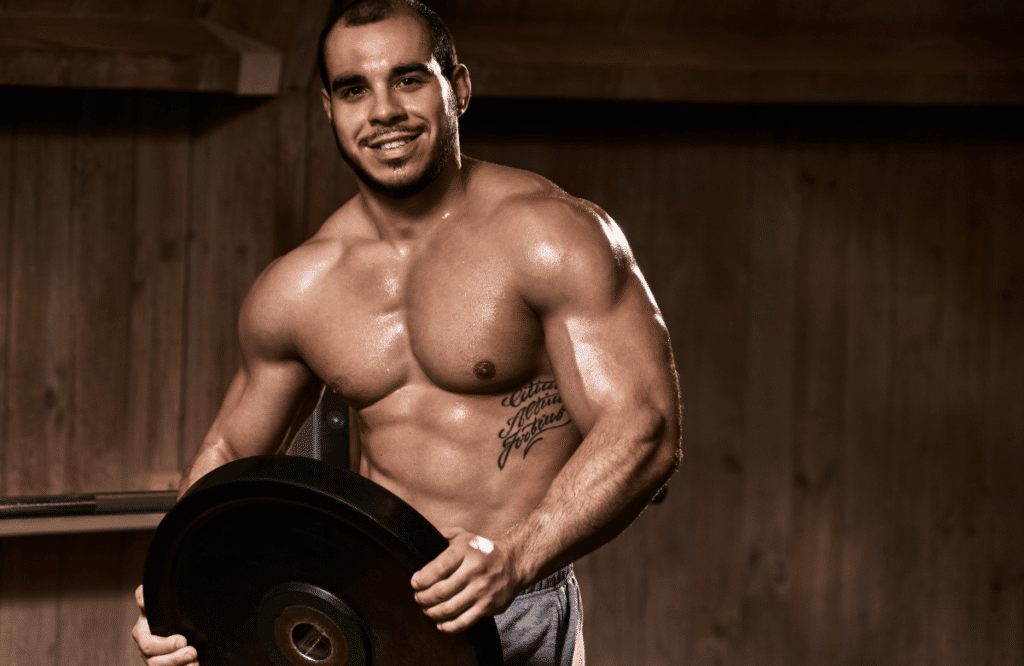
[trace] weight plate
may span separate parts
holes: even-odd
[[[182,634],[197,648],[202,666],[432,666],[501,666],[500,644],[493,618],[485,618],[465,633],[450,635],[439,632],[414,601],[410,576],[448,547],[446,539],[418,512],[391,492],[365,478],[311,459],[289,456],[247,458],[221,466],[197,481],[160,522],[147,554],[143,583],[148,620],[154,635]]]

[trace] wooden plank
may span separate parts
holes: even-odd
[[[232,92],[242,95],[276,95],[280,89],[280,84],[282,65],[282,53],[254,39],[207,20],[200,20],[201,25],[236,53],[239,58],[237,80]]]
[[[794,572],[787,548],[791,528],[793,416],[795,356],[796,258],[798,232],[797,173],[793,149],[775,146],[750,148],[751,174],[748,204],[751,210],[750,250],[751,264],[750,306],[747,331],[747,361],[744,403],[747,449],[741,465],[758,473],[745,477],[743,519],[739,532],[745,558],[740,623],[739,663],[787,663],[786,606]]]
[[[7,420],[9,381],[8,360],[10,353],[8,345],[10,290],[11,281],[13,206],[12,190],[14,183],[13,140],[13,129],[15,122],[14,96],[6,95],[0,103],[0,469],[6,469],[6,447],[3,443],[7,441]],[[5,475],[0,475],[0,495],[5,492]]]
[[[80,664],[84,666],[102,666],[137,663],[139,657],[129,633],[138,611],[133,612],[132,597],[124,589],[126,558],[134,539],[124,533],[70,535],[61,539],[60,590],[57,605],[60,634],[56,651],[58,664]],[[141,578],[141,569],[130,572]],[[133,556],[131,564],[137,566],[137,559]]]
[[[64,454],[67,491],[123,490],[123,457],[129,444],[126,440],[128,358],[124,351],[129,348],[129,310],[132,284],[133,208],[133,160],[132,129],[136,96],[129,93],[92,93],[83,94],[73,158],[71,193],[72,257],[72,315],[69,322],[74,362],[72,385],[73,409],[71,420],[73,438]]]
[[[940,406],[946,443],[936,461],[937,472],[932,492],[936,521],[936,537],[930,563],[936,583],[936,596],[930,627],[935,663],[984,663],[986,659],[983,632],[963,632],[961,627],[984,615],[986,579],[979,530],[983,482],[983,457],[977,454],[986,447],[982,426],[987,407],[984,392],[989,351],[986,315],[986,255],[991,229],[978,216],[977,199],[986,189],[983,151],[972,150],[945,156],[940,201],[942,213],[941,225],[942,271],[938,288],[942,302],[938,344],[949,380],[936,387],[936,399]]]
[[[24,539],[3,538],[0,542],[0,643],[0,662],[14,666],[58,666],[56,650],[59,634],[55,599],[58,593],[57,575],[59,570],[58,537],[32,537]]]
[[[983,526],[986,594],[985,631],[986,662],[1001,665],[1024,663],[1024,558],[1024,538],[1019,527],[1024,521],[1024,450],[1021,441],[1024,428],[1024,344],[1024,231],[1019,218],[1024,206],[1024,151],[1018,145],[993,151],[984,181],[990,184],[984,196],[986,219],[992,228],[987,285],[991,316],[985,422],[984,426],[986,446],[982,451],[987,520]]]
[[[117,14],[75,15],[5,13],[0,29],[0,85],[65,86],[99,88],[225,92],[265,95],[277,93],[281,71],[281,52],[218,24],[184,18],[158,17],[141,18]]]
[[[469,67],[477,96],[701,101],[706,102],[809,102],[926,104],[949,103],[1024,103],[1024,55],[1015,39],[981,38],[952,38],[908,35],[885,37],[870,33],[853,36],[819,35],[752,37],[717,30],[689,31],[666,40],[603,35],[590,41],[571,40],[549,34],[515,36],[465,28],[455,33],[460,60]]]
[[[809,35],[837,31],[848,32],[929,30],[935,33],[953,34],[969,30],[977,34],[1000,33],[1009,34],[1024,23],[1024,11],[1018,3],[1008,2],[977,3],[970,0],[946,0],[938,2],[882,3],[871,0],[852,0],[841,3],[792,0],[753,4],[739,0],[699,0],[683,3],[672,0],[602,0],[591,3],[561,1],[523,0],[512,3],[495,0],[435,0],[427,3],[441,13],[449,23],[479,25],[518,25],[529,22],[576,26],[581,31],[670,35],[692,29],[694,25],[713,26],[760,35],[770,35],[800,27]]]
[[[191,460],[215,416],[240,362],[237,338],[237,319],[241,303],[259,272],[272,260],[273,221],[276,166],[276,104],[260,104],[252,100],[228,99],[193,101],[202,108],[192,110],[209,120],[195,130],[190,173],[192,194],[189,237],[185,387],[182,460]],[[219,123],[226,116],[232,119],[230,123]]]
[[[857,222],[848,215],[846,165],[841,148],[805,149],[799,164],[799,198],[798,283],[795,338],[796,346],[792,496],[792,524],[789,544],[792,572],[787,608],[786,635],[787,662],[793,664],[838,664],[843,657],[840,606],[843,563],[842,559],[844,463],[843,452],[844,349],[846,338],[846,257],[851,226]]]
[[[889,526],[893,533],[893,557],[890,566],[895,617],[899,619],[892,638],[895,652],[905,664],[926,664],[933,658],[929,624],[934,620],[937,582],[931,569],[931,553],[936,546],[935,523],[937,517],[932,491],[938,474],[937,451],[944,451],[947,441],[937,387],[954,379],[947,375],[939,350],[941,306],[939,288],[942,267],[941,229],[944,205],[943,154],[934,148],[901,154],[904,169],[898,186],[895,279],[893,387],[893,466],[888,470],[895,501]]]
[[[281,71],[282,91],[297,93],[304,92],[314,74],[315,67],[317,38],[326,21],[331,0],[294,0],[290,2],[276,3],[264,2],[256,3],[231,0],[213,0],[205,6],[207,18],[240,33],[248,35],[277,50],[283,55]]]
[[[11,255],[8,419],[5,462],[6,492],[14,494],[44,494],[64,491],[64,456],[69,440],[73,406],[71,393],[73,368],[71,330],[71,229],[70,225],[73,115],[79,107],[76,93],[27,91],[18,96],[13,158],[19,168],[15,171],[13,189]]]
[[[684,403],[684,458],[681,470],[671,482],[666,504],[651,510],[652,518],[657,515],[658,528],[649,534],[650,550],[660,549],[659,556],[649,555],[658,564],[648,588],[660,591],[663,606],[647,616],[651,663],[733,663],[740,638],[740,607],[745,559],[735,534],[743,519],[743,485],[751,471],[744,466],[747,444],[742,422],[747,356],[746,334],[750,304],[750,213],[745,190],[749,168],[745,149],[714,144],[699,144],[691,148],[678,146],[679,157],[661,165],[662,195],[646,213],[660,218],[652,243],[661,247],[661,262],[649,276],[653,288],[665,290],[666,298],[659,298],[676,350]],[[676,213],[661,217],[664,198],[678,203]],[[663,587],[655,583],[658,575],[670,582]],[[682,562],[673,554],[687,553]],[[676,228],[673,240],[666,230]]]
[[[177,476],[186,464],[180,459],[182,406],[183,340],[185,325],[186,260],[189,202],[189,104],[187,98],[173,94],[144,93],[139,96],[134,154],[133,231],[134,238],[129,353],[127,436],[123,452],[126,487],[134,489],[155,489],[157,479]]]
[[[144,513],[142,514],[121,514],[12,519],[0,520],[0,537],[24,536],[52,534],[75,534],[80,533],[141,531],[155,529],[166,513]]]
[[[896,215],[891,188],[901,175],[897,149],[860,148],[851,151],[848,188],[851,215],[857,215],[851,229],[847,266],[847,341],[845,350],[844,399],[842,418],[844,426],[844,473],[841,626],[843,664],[900,663],[900,656],[894,653],[892,636],[901,621],[894,609],[889,564],[892,560],[894,535],[887,522],[895,509],[895,499],[890,487],[889,472],[893,465],[892,434],[893,329],[894,289],[891,275],[895,252],[893,238]]]

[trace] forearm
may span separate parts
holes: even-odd
[[[540,504],[523,520],[501,538],[513,549],[522,581],[525,586],[553,572],[601,546],[625,529],[639,514],[676,469],[680,460],[678,419],[652,413],[640,418],[634,412],[628,420],[612,418],[599,419],[554,481]]]
[[[179,499],[196,481],[214,469],[238,458],[223,440],[212,440],[208,437],[197,454],[186,468],[179,483],[178,494]]]
[[[279,401],[253,400],[251,379],[243,368],[237,373],[230,386],[218,415],[203,441],[199,451],[183,473],[178,492],[179,499],[195,481],[219,466],[244,457],[285,452],[319,400],[323,385],[317,379],[300,376],[294,392]]]

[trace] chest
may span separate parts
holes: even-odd
[[[520,298],[513,261],[491,246],[454,239],[439,239],[410,257],[372,247],[340,264],[326,276],[318,295],[321,315],[302,327],[301,351],[306,362],[339,396],[357,405],[370,404],[410,384],[424,381],[448,391],[465,394],[498,392],[520,384],[544,363],[543,335],[539,320]]]

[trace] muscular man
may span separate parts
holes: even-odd
[[[458,119],[470,103],[470,73],[457,60],[446,28],[430,10],[410,0],[363,0],[352,5],[321,36],[322,101],[342,155],[359,177],[359,194],[335,212],[312,239],[270,265],[257,280],[241,308],[239,330],[244,361],[196,458],[185,471],[180,491],[217,466],[244,456],[281,452],[325,386],[354,408],[360,474],[396,493],[430,520],[450,540],[448,549],[412,577],[410,592],[442,632],[461,632],[483,616],[495,615],[508,664],[582,663],[578,591],[569,564],[617,535],[634,519],[678,466],[680,418],[678,387],[666,328],[622,233],[608,215],[593,204],[572,197],[537,175],[470,159],[459,152]],[[194,663],[196,652],[179,636],[157,638],[148,631],[139,587],[140,617],[133,634],[150,666]]]

